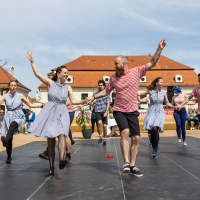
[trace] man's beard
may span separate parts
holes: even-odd
[[[118,77],[119,77],[124,73],[124,69],[122,68],[117,68],[116,71],[115,75]]]

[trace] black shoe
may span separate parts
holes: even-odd
[[[137,167],[132,167],[134,168],[130,168],[130,170],[129,174],[132,175],[139,177],[142,177],[143,175],[139,170]]]
[[[128,162],[123,165],[123,171],[122,169],[123,173],[129,173],[130,171],[130,162],[129,164]]]
[[[106,147],[106,141],[104,139],[102,146],[105,147]]]
[[[103,143],[101,142],[103,141],[101,137],[98,142],[98,144]]]
[[[2,142],[4,147],[8,146],[7,145],[7,141],[5,136],[2,136],[1,139]]]
[[[11,159],[7,158],[6,163],[7,164],[11,164],[11,160],[13,159],[9,158]]]
[[[75,140],[71,140],[71,145],[74,145],[75,144]]]
[[[51,174],[50,171],[45,174],[45,178],[46,177],[54,176],[54,171],[52,170]]]
[[[61,170],[65,168],[65,167],[68,163],[66,159],[62,159],[64,160],[60,160],[59,165],[59,169]]]

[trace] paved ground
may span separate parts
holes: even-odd
[[[159,151],[159,155],[158,159],[153,159],[151,155],[151,149],[148,145],[148,138],[141,137],[138,157],[137,158],[137,165],[144,175],[141,179],[130,175],[121,173],[123,162],[119,144],[120,140],[115,138],[107,140],[107,147],[103,148],[101,145],[97,144],[97,140],[77,140],[75,145],[72,146],[72,163],[67,165],[65,169],[56,171],[55,176],[50,178],[45,178],[44,174],[48,169],[48,161],[39,158],[37,154],[45,148],[45,141],[36,141],[17,147],[13,151],[13,159],[11,165],[5,165],[6,155],[5,151],[0,153],[0,194],[2,200],[22,200],[26,199],[37,200],[53,200],[58,199],[81,200],[109,200],[113,199],[118,200],[156,200],[199,200],[200,192],[200,139],[189,136],[187,137],[188,147],[177,143],[177,137],[160,137]],[[56,151],[56,159],[55,163],[56,169],[58,168],[58,154]],[[107,158],[108,153],[116,157],[109,159]]]

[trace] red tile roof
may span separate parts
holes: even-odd
[[[16,78],[15,78],[1,66],[0,67],[0,84],[7,84],[12,80],[16,80]],[[31,90],[18,81],[18,86],[22,87],[30,91],[31,91]]]
[[[102,56],[96,55],[92,56],[86,56],[84,55],[80,57],[65,64],[62,65],[67,66],[68,70],[73,71],[81,70],[85,71],[90,70],[96,70],[100,71],[115,70],[114,67],[114,61],[116,56]],[[169,69],[174,70],[178,69],[181,70],[190,70],[194,69],[183,64],[177,62],[162,55],[161,55],[159,60],[156,65],[152,70],[162,69],[163,71],[164,69],[169,70]],[[140,56],[127,56],[129,60],[129,68],[133,68],[136,67],[141,66],[148,63],[151,59],[154,56],[148,56],[142,55]],[[52,70],[52,71],[57,69],[57,67],[53,69]]]

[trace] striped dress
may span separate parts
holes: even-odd
[[[163,128],[165,120],[165,115],[163,107],[164,95],[164,90],[159,89],[159,90],[154,89],[154,90],[151,91],[150,102],[150,104],[146,115],[145,118],[143,125],[143,129],[146,130],[150,130],[154,128],[152,127],[159,127],[160,130],[163,130]]]
[[[68,110],[66,104],[68,97],[68,90],[69,86],[65,84],[60,85],[56,82],[52,81],[48,94],[48,102],[40,112],[33,123],[31,125],[28,131],[29,132],[33,133],[35,136],[42,137],[54,138],[62,134],[64,134],[68,137],[69,128],[70,126],[70,122]]]
[[[25,118],[25,116],[21,108],[22,102],[21,98],[21,94],[16,92],[15,92],[13,96],[12,96],[9,91],[5,96],[5,102],[7,110],[7,111],[4,118],[0,132],[3,135],[7,134],[7,133],[9,129],[10,125],[13,121],[17,122],[18,126],[18,128],[14,131],[19,132],[24,122]]]

